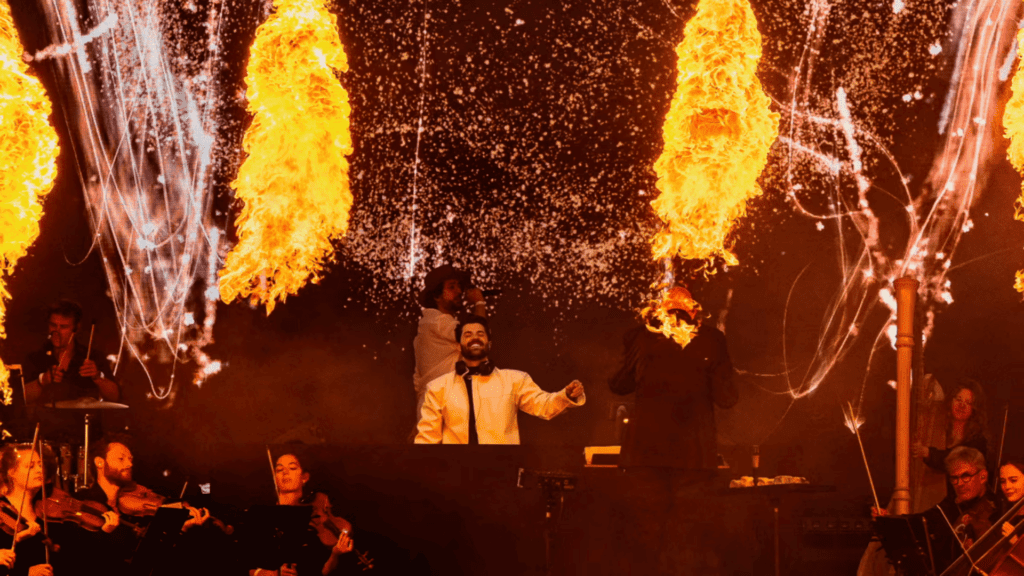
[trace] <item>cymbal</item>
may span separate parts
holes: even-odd
[[[77,399],[58,401],[53,404],[53,407],[57,409],[86,409],[90,410],[97,409],[126,409],[130,407],[125,404],[118,403],[85,397]]]

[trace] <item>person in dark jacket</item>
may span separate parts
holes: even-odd
[[[723,549],[731,539],[720,533],[722,509],[712,481],[717,471],[717,449],[714,407],[729,408],[739,402],[724,334],[710,325],[703,325],[685,346],[643,324],[625,334],[625,357],[622,367],[609,382],[612,392],[622,395],[635,393],[635,405],[624,433],[619,464],[627,470],[622,479],[627,509],[621,512],[621,537],[626,544],[630,574],[715,574],[724,572],[723,562],[730,554]],[[681,327],[679,321],[694,322],[699,309],[687,289],[677,285],[663,298],[659,316]]]
[[[710,325],[702,325],[693,339],[684,348],[672,340],[643,326],[632,329],[625,336],[625,363],[609,383],[612,392],[622,395],[636,393],[635,407],[625,432],[620,459],[620,467],[660,467],[691,470],[715,470],[717,465],[717,452],[714,407],[730,408],[738,402],[738,391],[732,379],[732,368],[724,334]],[[678,286],[671,290],[662,305],[669,314],[692,316],[697,306],[685,288]]]

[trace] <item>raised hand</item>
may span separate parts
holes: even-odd
[[[583,395],[584,391],[583,385],[579,380],[574,380],[565,388],[565,392],[570,399],[574,401]]]

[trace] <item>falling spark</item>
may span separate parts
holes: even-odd
[[[761,53],[761,38],[753,11],[744,0],[702,0],[695,15],[686,25],[683,40],[677,47],[677,86],[663,129],[665,147],[655,165],[660,193],[651,206],[666,225],[652,239],[653,258],[704,261],[709,267],[718,257],[730,266],[739,263],[726,244],[737,220],[745,214],[747,201],[763,193],[757,181],[767,161],[767,154],[778,135],[779,115],[769,109],[770,100],[756,75]],[[688,340],[685,331],[696,329],[690,326],[674,340]],[[653,302],[649,309],[660,310],[660,305]]]
[[[1005,135],[1010,141],[1007,154],[1012,165],[1024,176],[1024,70],[1018,61],[1018,66],[1012,80],[1012,95],[1006,105],[1003,120]],[[1020,221],[1024,221],[1024,187],[1022,187],[1022,193],[1015,203],[1015,218]],[[1024,269],[1016,272],[1015,289],[1019,292],[1024,293]],[[1024,28],[1017,32],[1017,45],[1019,54],[1024,54]]]
[[[348,70],[347,60],[338,32],[337,19],[317,0],[274,0],[276,10],[257,30],[247,70],[248,110],[255,116],[242,144],[247,155],[232,186],[244,206],[236,222],[239,241],[226,258],[225,268],[220,271],[220,295],[227,304],[240,296],[265,305],[268,314],[290,294],[294,294],[311,279],[315,283],[334,252],[333,241],[346,235],[353,198],[349,188],[347,155],[353,153],[349,124],[350,107],[347,93],[335,75]]]
[[[6,278],[13,274],[16,265],[39,235],[39,221],[42,215],[42,198],[52,190],[57,171],[56,161],[59,151],[57,134],[49,122],[51,104],[41,83],[29,73],[28,66],[21,60],[24,50],[13,22],[10,8],[6,0],[0,0],[0,338],[6,337],[3,321],[6,315],[6,300],[10,298],[6,285]],[[8,369],[0,361],[0,401],[9,406],[12,399]]]

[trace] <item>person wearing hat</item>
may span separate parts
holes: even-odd
[[[413,343],[415,359],[414,386],[417,397],[416,418],[420,415],[427,383],[453,370],[460,354],[460,346],[455,337],[455,329],[458,324],[457,315],[464,310],[466,300],[471,304],[474,315],[486,318],[486,305],[481,291],[471,286],[470,275],[447,264],[431,270],[426,276],[424,289],[419,293],[418,302],[424,310]]]

